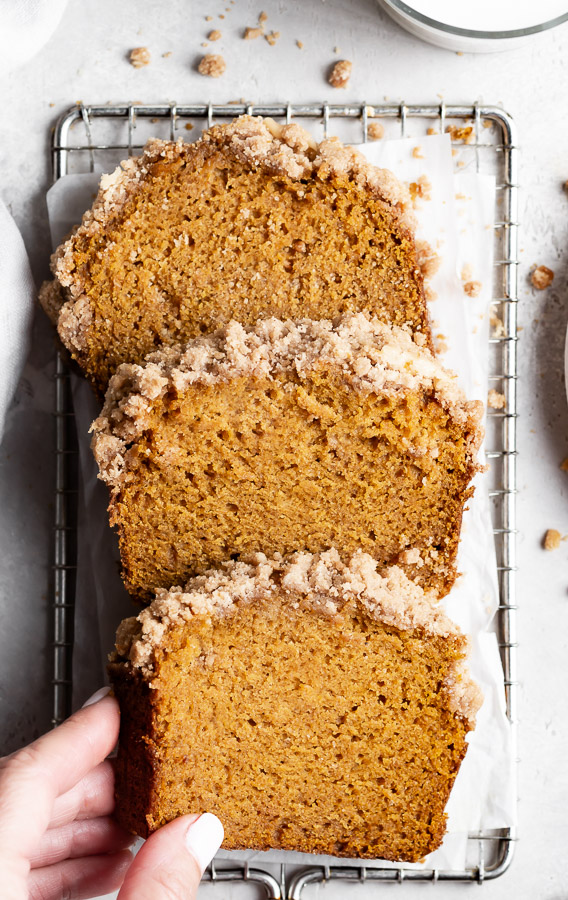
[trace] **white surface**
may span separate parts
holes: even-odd
[[[568,542],[549,554],[541,549],[542,535],[550,526],[568,534],[568,476],[558,465],[568,454],[568,414],[562,374],[567,312],[565,298],[568,257],[568,201],[561,187],[568,176],[568,119],[563,115],[568,86],[565,50],[567,26],[538,36],[520,49],[496,56],[460,56],[422,44],[396,27],[371,0],[304,0],[264,2],[270,28],[282,32],[275,48],[262,41],[240,41],[243,25],[254,25],[261,6],[240,0],[225,14],[228,3],[209,0],[192,6],[180,0],[169,3],[99,0],[73,0],[51,42],[8,83],[2,84],[3,126],[0,142],[0,193],[21,226],[37,279],[46,275],[49,247],[44,198],[49,179],[48,132],[58,113],[75,100],[95,101],[192,99],[309,100],[388,100],[465,102],[475,99],[502,104],[517,120],[522,150],[521,247],[519,476],[520,725],[520,844],[510,873],[480,889],[483,898],[562,900],[568,879],[568,765],[568,698],[563,687],[567,672],[568,624],[567,570]],[[4,749],[11,749],[49,725],[48,661],[43,651],[48,630],[45,599],[49,582],[52,461],[48,454],[53,425],[49,416],[51,340],[48,328],[38,319],[30,364],[11,415],[15,426],[8,445],[0,449],[0,544],[2,548],[0,598],[3,627],[0,637],[0,708]],[[225,37],[207,49],[226,55],[226,76],[216,81],[203,79],[192,70],[210,27],[219,27]],[[397,898],[458,897],[477,888],[439,884],[430,886],[404,885],[389,888]],[[324,81],[336,47],[355,64],[348,90],[335,91]],[[385,889],[332,885],[320,890],[322,900],[377,897]],[[546,264],[556,272],[553,286],[540,294],[530,287],[526,278],[532,264]],[[152,52],[151,66],[134,71],[125,60],[130,48],[146,44]],[[244,897],[242,889],[203,890],[204,897]],[[208,12],[216,17],[211,24],[203,20]]]

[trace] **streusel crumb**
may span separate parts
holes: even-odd
[[[424,157],[422,153],[422,148],[419,146],[417,146],[413,148],[412,152],[412,156],[417,159],[423,159]]]
[[[132,50],[129,57],[130,64],[135,68],[140,68],[149,64],[151,60],[151,56],[147,47],[139,47]]]
[[[470,297],[474,298],[478,296],[481,292],[482,286],[481,282],[477,281],[469,281],[464,283],[463,288],[465,294]]]
[[[226,71],[226,63],[223,56],[215,54],[205,54],[198,65],[198,72],[203,75],[215,78],[219,77]]]
[[[352,69],[352,63],[348,60],[339,60],[334,66],[329,77],[329,84],[335,88],[346,88],[350,78]]]
[[[505,408],[506,404],[506,399],[504,394],[499,392],[494,389],[490,389],[488,393],[488,398],[487,402],[489,407],[497,410]]]
[[[533,287],[539,290],[543,290],[550,286],[554,278],[554,271],[545,266],[538,266],[531,272],[530,279]]]
[[[248,40],[255,39],[263,35],[263,29],[260,27],[246,27],[243,35],[243,39]]]
[[[373,141],[382,139],[384,136],[384,128],[382,124],[378,122],[370,122],[367,127],[367,135],[368,139]]]
[[[274,46],[280,36],[280,32],[276,31],[270,31],[265,37],[266,41],[268,42],[270,46]]]
[[[207,36],[208,40],[212,42],[216,41],[220,39],[221,39],[222,35],[221,31],[217,29],[212,29]]]
[[[550,551],[558,549],[562,540],[562,535],[558,530],[554,529],[548,529],[544,536],[543,542],[543,546],[545,550]]]

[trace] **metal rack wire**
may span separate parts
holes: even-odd
[[[54,180],[74,172],[110,171],[125,156],[141,150],[150,135],[170,139],[196,135],[198,122],[202,127],[246,113],[284,120],[303,119],[314,134],[338,133],[345,141],[366,141],[370,120],[382,122],[387,136],[420,136],[429,128],[452,133],[457,167],[497,175],[497,206],[495,226],[495,269],[493,310],[503,324],[500,335],[491,338],[492,351],[490,385],[505,395],[504,411],[489,411],[487,429],[488,456],[493,484],[491,491],[500,591],[497,624],[503,666],[507,714],[511,724],[513,751],[516,758],[517,676],[516,606],[515,597],[516,543],[517,291],[518,245],[517,193],[518,155],[514,122],[501,108],[479,105],[331,104],[168,104],[159,105],[73,106],[60,117],[54,130],[52,146]],[[55,568],[53,610],[53,725],[60,723],[70,712],[76,551],[77,450],[68,371],[60,355],[56,373],[56,429],[57,449],[55,531]],[[505,872],[512,859],[516,836],[513,828],[470,834],[468,843],[472,862],[462,871],[444,871],[435,869],[373,868],[362,865],[313,865],[295,872],[282,864],[276,873],[244,864],[212,863],[204,877],[205,882],[252,882],[274,900],[302,900],[310,884],[338,881],[349,883],[430,882],[482,882],[496,878]]]

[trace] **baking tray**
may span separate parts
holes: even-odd
[[[167,139],[192,138],[198,129],[246,113],[288,122],[299,118],[317,138],[337,133],[346,142],[366,142],[369,122],[380,121],[387,137],[421,137],[432,127],[441,133],[450,131],[456,168],[496,175],[495,262],[492,308],[503,324],[498,336],[491,337],[489,386],[505,395],[505,410],[488,410],[486,454],[490,465],[493,526],[499,577],[499,604],[496,624],[503,667],[507,715],[511,724],[513,753],[516,761],[517,745],[517,661],[515,580],[516,566],[516,405],[517,391],[518,151],[515,126],[510,116],[501,108],[481,105],[333,104],[157,104],[90,105],[76,104],[60,117],[53,132],[52,151],[54,181],[67,174],[112,170],[125,156],[141,151],[149,136]],[[351,883],[388,882],[482,882],[502,876],[511,863],[516,837],[515,829],[507,828],[468,835],[468,863],[463,870],[413,869],[401,865],[393,868],[371,868],[363,865],[257,866],[212,863],[204,875],[204,883],[248,882],[274,900],[307,900],[308,885],[336,881]],[[76,503],[79,473],[69,373],[63,358],[58,355],[55,379],[56,459],[53,621],[53,726],[58,724],[71,713],[73,633],[76,565]]]

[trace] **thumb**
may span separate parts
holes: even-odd
[[[209,813],[198,816],[185,816],[168,823],[152,835],[141,848],[128,871],[117,900],[184,900],[194,900],[203,872],[219,848],[224,836],[223,826],[217,817]]]

